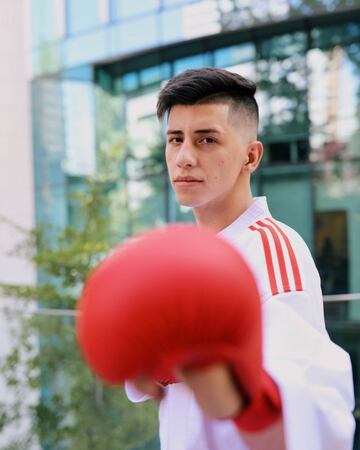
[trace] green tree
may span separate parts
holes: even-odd
[[[28,450],[33,439],[39,441],[44,449],[97,450],[156,448],[157,422],[154,404],[130,405],[122,390],[106,387],[99,382],[85,365],[77,349],[74,325],[74,309],[83,284],[90,271],[119,240],[118,232],[114,229],[110,213],[116,186],[113,177],[102,176],[84,180],[83,191],[73,194],[71,200],[77,213],[75,225],[59,229],[48,226],[39,227],[27,234],[23,242],[15,249],[15,253],[29,259],[37,268],[39,281],[36,286],[0,284],[2,295],[23,301],[36,300],[44,314],[49,309],[67,309],[69,314],[60,316],[37,314],[13,322],[14,342],[13,350],[1,363],[0,372],[13,396],[11,404],[0,403],[0,433],[10,425],[17,426],[25,412],[31,419],[30,434],[17,435],[6,449]],[[24,412],[23,399],[32,390],[40,393],[34,404]]]

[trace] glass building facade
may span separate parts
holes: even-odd
[[[314,256],[321,274],[324,295],[360,294],[360,2],[356,0],[321,0],[317,1],[273,0],[266,2],[255,0],[143,0],[32,0],[32,101],[37,223],[64,225],[76,220],[76,209],[68,199],[69,193],[83,189],[83,179],[102,170],[102,158],[115,152],[117,180],[110,190],[112,213],[119,240],[149,228],[169,222],[193,220],[190,210],[177,206],[169,185],[164,164],[162,129],[155,116],[157,94],[163,82],[185,69],[212,66],[225,68],[250,78],[258,84],[257,98],[260,110],[260,136],[265,148],[264,160],[252,180],[253,195],[266,195],[273,215],[293,227],[303,236]],[[351,353],[358,402],[360,398],[360,305],[359,301],[325,303],[329,333]],[[360,437],[356,436],[355,448],[360,448]]]

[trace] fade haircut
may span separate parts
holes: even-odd
[[[189,69],[169,80],[159,93],[157,105],[157,115],[160,120],[169,113],[172,107],[176,105],[190,105],[201,104],[224,103],[229,104],[233,112],[241,111],[245,113],[249,121],[254,123],[257,129],[259,117],[258,106],[254,96],[256,89],[256,84],[240,75],[218,68],[207,67],[199,69]]]

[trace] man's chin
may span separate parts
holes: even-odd
[[[177,196],[176,198],[179,205],[190,208],[195,208],[201,206],[202,202],[198,200],[195,199],[185,198],[181,196]]]

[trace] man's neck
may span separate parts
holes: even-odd
[[[243,195],[235,199],[230,199],[226,202],[220,200],[217,204],[207,205],[201,207],[193,208],[193,212],[198,225],[209,227],[213,229],[217,232],[219,232],[231,224],[243,213],[251,206],[253,199],[250,189],[245,196]]]

